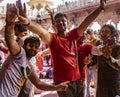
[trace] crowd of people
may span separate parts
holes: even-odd
[[[5,60],[0,62],[0,97],[34,97],[34,86],[39,89],[48,91],[52,91],[56,90],[59,97],[113,97],[120,96],[120,46],[118,41],[119,37],[116,29],[113,25],[109,24],[104,24],[101,28],[97,37],[92,29],[88,29],[89,26],[99,15],[105,9],[107,0],[100,0],[100,5],[91,13],[84,19],[80,25],[75,27],[71,30],[68,29],[68,16],[64,13],[56,13],[53,18],[53,10],[52,12],[48,9],[47,9],[51,17],[52,23],[52,30],[47,30],[39,23],[34,22],[27,18],[26,13],[26,5],[22,6],[21,0],[17,0],[15,4],[7,4],[6,7],[7,8],[6,13],[6,18],[5,20],[6,22],[4,34],[5,43],[2,39],[0,42],[3,45],[0,45],[0,51],[6,53]],[[49,84],[45,83],[40,80],[41,76],[37,71],[35,68],[35,64],[39,63],[40,65],[38,71],[42,69],[43,62],[42,57],[45,59],[47,64],[51,65],[47,76],[53,80],[53,84]],[[94,87],[96,90],[94,94],[90,94],[90,86]],[[41,44],[45,46],[44,50],[40,50]]]

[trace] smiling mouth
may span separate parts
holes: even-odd
[[[31,50],[28,52],[31,54],[35,54],[35,51]]]

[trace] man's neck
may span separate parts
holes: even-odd
[[[60,31],[57,33],[59,36],[66,37],[67,31],[64,31],[60,32]]]

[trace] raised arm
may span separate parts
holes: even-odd
[[[34,33],[39,35],[42,40],[46,43],[48,43],[50,40],[50,33],[47,32],[49,31],[47,31],[41,26],[39,25],[41,24],[38,24],[29,20],[26,15],[26,7],[24,3],[24,9],[22,6],[21,0],[17,0],[19,1],[16,1],[16,4],[19,10],[19,16],[18,17],[21,23],[24,24],[25,24],[25,25],[28,29],[29,30]]]
[[[14,31],[15,33],[14,29],[15,21],[17,17],[18,12],[16,6],[13,4],[7,4],[6,16],[6,20],[5,33],[5,40],[9,50],[12,55],[15,55],[19,53],[20,52],[20,48],[17,42],[16,41]]]
[[[84,32],[87,28],[95,19],[101,12],[103,10],[104,10],[106,2],[106,0],[100,0],[100,6],[89,15],[87,16],[79,26],[78,28],[78,32],[79,36],[82,36]]]
[[[26,25],[27,29],[34,33],[39,35],[43,42],[48,43],[49,43],[50,39],[50,35],[51,36],[49,32],[42,27],[42,26],[37,23],[31,21],[26,18],[25,18],[21,16],[19,16],[19,19],[21,23],[27,25],[27,27]]]

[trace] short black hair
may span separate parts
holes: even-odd
[[[40,46],[40,41],[39,37],[35,36],[31,36],[27,37],[24,41],[24,45],[27,45],[27,43],[37,43],[35,42],[39,43]]]
[[[87,29],[85,32],[85,34],[90,34],[94,31],[91,29]]]
[[[18,32],[23,33],[21,32],[27,31],[27,29],[24,25],[19,23],[15,23],[15,31],[17,28]]]
[[[68,19],[67,15],[63,13],[58,13],[54,16],[54,20],[56,20],[58,18],[62,17],[62,16],[66,18],[67,19]]]

